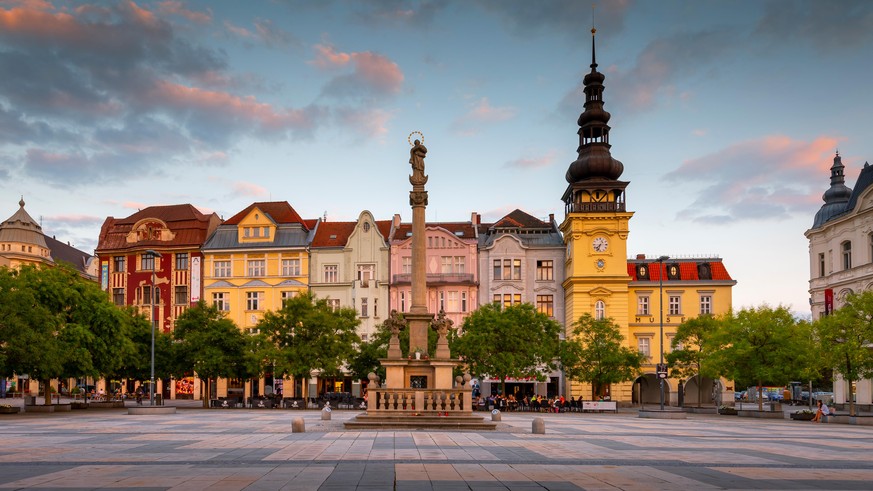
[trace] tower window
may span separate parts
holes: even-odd
[[[846,241],[841,244],[842,255],[843,261],[843,269],[847,270],[852,268],[852,247],[850,241]]]

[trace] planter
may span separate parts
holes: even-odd
[[[718,414],[723,415],[738,415],[738,413],[737,409],[731,408],[722,408],[718,409]]]
[[[790,419],[794,420],[807,421],[811,421],[814,417],[814,413],[791,413],[790,415]]]
[[[16,414],[20,412],[20,408],[16,406],[12,407],[0,407],[0,414]]]

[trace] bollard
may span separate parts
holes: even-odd
[[[545,424],[543,419],[537,416],[532,422],[532,434],[545,434]]]
[[[326,421],[332,420],[331,419],[331,408],[329,407],[325,407],[321,412],[321,420]]]
[[[502,421],[502,416],[501,412],[497,409],[495,409],[491,411],[492,419],[492,421],[498,422]]]
[[[304,419],[300,417],[292,418],[292,433],[305,433],[305,426]]]

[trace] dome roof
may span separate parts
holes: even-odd
[[[44,236],[40,225],[36,223],[30,215],[24,209],[25,204],[23,197],[19,202],[20,209],[0,225],[0,242],[13,242],[31,244],[47,248]]]
[[[591,143],[579,150],[578,158],[574,162],[570,164],[566,174],[566,179],[568,183],[572,183],[584,180],[600,178],[614,180],[618,179],[622,174],[624,167],[620,161],[612,157],[609,149],[610,145],[605,143]]]

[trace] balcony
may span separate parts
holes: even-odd
[[[568,215],[570,213],[603,212],[625,212],[626,207],[624,202],[583,202],[579,203],[567,203],[565,207],[565,211]]]
[[[473,274],[426,274],[426,285],[463,285],[476,286],[478,282],[475,282]],[[392,285],[406,285],[411,284],[412,274],[395,274],[392,278]]]

